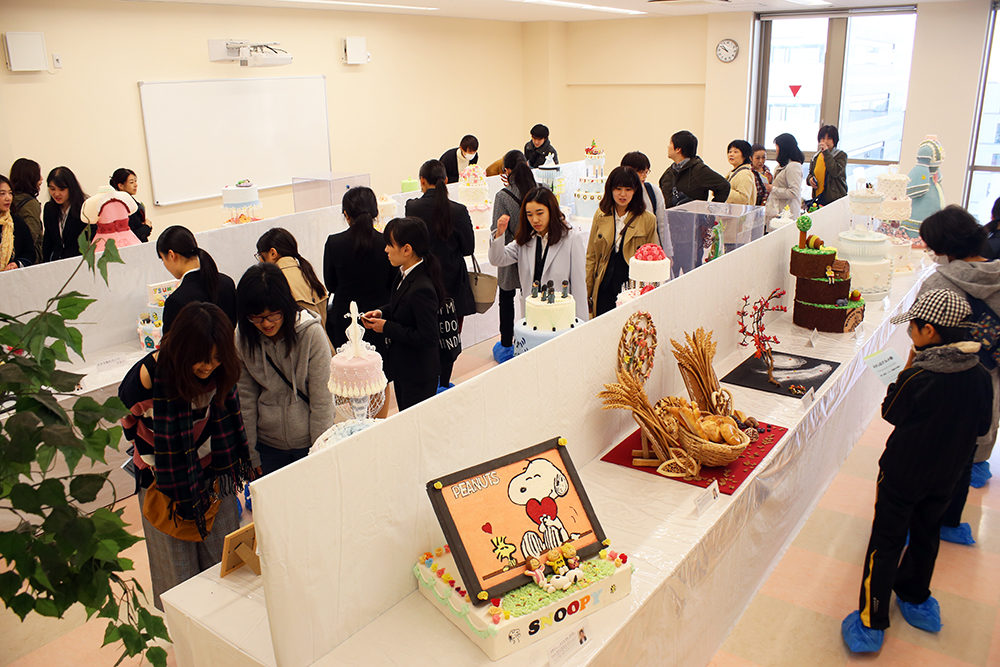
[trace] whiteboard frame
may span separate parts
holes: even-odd
[[[224,83],[250,81],[310,79],[318,79],[322,81],[324,90],[323,101],[323,109],[326,120],[324,127],[326,134],[327,158],[327,166],[326,171],[332,171],[332,155],[330,143],[329,101],[325,75],[308,75],[306,76],[230,78],[226,79],[197,79],[158,81],[139,81],[140,108],[142,108],[142,86],[147,85],[180,84],[193,83]],[[153,175],[152,156],[148,139],[149,135],[146,114],[143,114],[144,141],[146,145],[147,159],[147,164],[150,170],[150,183],[153,194],[153,206],[168,206],[212,199],[221,198],[221,194],[196,197],[166,201],[157,200],[155,181]],[[292,186],[291,176],[290,181],[258,187],[259,190],[267,190],[282,187]]]

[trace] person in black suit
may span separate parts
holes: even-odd
[[[327,318],[327,333],[335,348],[347,343],[346,329],[350,323],[346,319],[352,301],[357,302],[360,313],[369,311],[389,301],[391,285],[400,272],[393,268],[385,252],[386,243],[382,234],[374,229],[374,221],[378,214],[377,200],[373,191],[365,186],[348,189],[342,200],[342,209],[349,226],[348,230],[329,236],[325,245],[323,267],[325,286],[332,299]],[[367,330],[363,339],[372,344],[384,357],[386,337]]]
[[[435,395],[438,384],[440,335],[438,312],[444,301],[444,292],[441,284],[439,263],[430,250],[430,240],[426,224],[420,218],[406,217],[391,220],[385,227],[384,235],[387,240],[385,251],[391,264],[399,268],[389,302],[379,308],[365,313],[362,320],[366,328],[385,335],[387,348],[383,360],[386,375],[394,384],[398,407],[400,411]]]
[[[127,192],[136,202],[138,210],[129,216],[129,228],[142,243],[148,242],[152,229],[151,222],[147,219],[145,205],[136,198],[137,190],[137,177],[134,171],[126,168],[119,168],[114,171],[109,181],[111,186],[114,190]]]
[[[88,238],[93,238],[95,231],[95,225],[87,225],[81,219],[80,214],[82,206],[87,197],[74,174],[68,167],[59,166],[48,173],[47,181],[50,199],[45,205],[43,211],[43,262],[51,261],[80,255],[78,238],[84,231],[88,231]]]
[[[234,281],[228,276],[219,272],[216,264],[210,254],[199,248],[193,233],[183,226],[171,226],[164,230],[156,242],[157,253],[167,270],[182,283],[167,297],[164,305],[162,334],[166,335],[174,319],[184,306],[195,301],[215,304],[225,313],[234,327],[237,321],[236,290]]]
[[[461,172],[470,165],[477,164],[479,143],[477,138],[472,135],[466,135],[462,139],[458,148],[449,149],[441,156],[439,161],[444,165],[447,175],[447,184],[458,182]]]
[[[463,205],[449,201],[444,164],[437,160],[430,160],[423,164],[419,172],[419,181],[424,196],[407,201],[405,209],[407,217],[417,217],[425,221],[430,237],[430,253],[436,257],[441,267],[441,278],[446,296],[454,300],[460,332],[464,317],[477,312],[469,280],[465,256],[472,255],[475,249],[475,240],[473,226],[467,209]],[[453,350],[442,350],[440,387],[450,388],[452,368],[457,353]]]

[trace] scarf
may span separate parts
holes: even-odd
[[[0,270],[6,267],[12,260],[14,248],[14,225],[13,218],[8,210],[0,218]]]
[[[167,397],[167,384],[156,374],[153,380],[153,403],[155,466],[157,488],[171,500],[171,517],[194,521],[203,539],[208,535],[204,515],[212,502],[211,493],[217,479],[219,483],[219,496],[231,495],[252,479],[247,439],[244,430],[237,391],[235,385],[226,397],[221,408],[212,402],[208,405],[209,414],[206,426],[211,443],[211,460],[207,467],[202,466],[194,436],[194,420],[192,405],[184,399]]]

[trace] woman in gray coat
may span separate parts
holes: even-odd
[[[499,192],[494,200],[492,230],[495,236],[499,219],[506,216],[508,222],[504,237],[504,243],[512,243],[519,228],[522,193],[526,193],[536,187],[536,183],[523,153],[518,150],[512,150],[504,155],[501,177],[506,187]],[[500,266],[497,273],[499,290],[500,340],[493,348],[493,356],[497,363],[503,363],[513,357],[513,338],[515,314],[514,303],[515,292],[520,286],[517,263],[505,266]]]
[[[804,157],[798,146],[795,138],[791,134],[786,133],[776,136],[774,143],[777,151],[777,161],[779,165],[775,172],[772,183],[765,185],[769,193],[765,209],[765,224],[779,215],[784,208],[788,206],[793,216],[797,218],[801,211],[801,196],[803,184],[803,163]]]
[[[554,285],[561,285],[563,281],[569,280],[569,290],[575,300],[577,318],[584,322],[589,319],[587,301],[585,235],[577,229],[567,224],[554,194],[546,187],[536,187],[526,194],[521,204],[520,217],[527,225],[521,224],[513,242],[505,243],[505,234],[509,221],[506,215],[498,220],[496,234],[490,245],[489,258],[492,265],[500,267],[517,264],[522,303],[536,281],[543,285],[551,280]]]
[[[260,263],[246,270],[237,287],[238,328],[237,352],[242,366],[238,387],[243,420],[253,465],[268,474],[305,456],[314,442],[334,423],[333,397],[329,388],[331,353],[329,341],[320,319],[297,305],[282,271],[276,265]]]

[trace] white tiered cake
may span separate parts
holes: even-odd
[[[547,285],[539,286],[536,282],[532,290],[532,294],[525,299],[525,318],[515,324],[514,339],[514,354],[519,355],[533,348],[563,332],[579,325],[581,321],[576,317],[576,301],[569,291],[569,282],[564,280],[561,293],[557,291],[551,281]]]
[[[579,181],[579,189],[574,193],[575,207],[575,216],[586,222],[592,221],[604,194],[606,180],[604,168],[605,162],[604,150],[597,148],[596,141],[592,141],[591,146],[585,149],[585,156],[584,160],[586,173]]]
[[[475,254],[481,256],[487,255],[489,251],[492,204],[489,198],[489,188],[486,178],[485,170],[478,165],[471,165],[462,171],[456,191],[456,200],[467,208],[472,221],[476,240]]]
[[[147,292],[148,300],[146,308],[139,314],[137,331],[143,350],[155,350],[159,348],[162,336],[163,314],[165,300],[180,283],[177,279],[163,282],[147,285]]]

